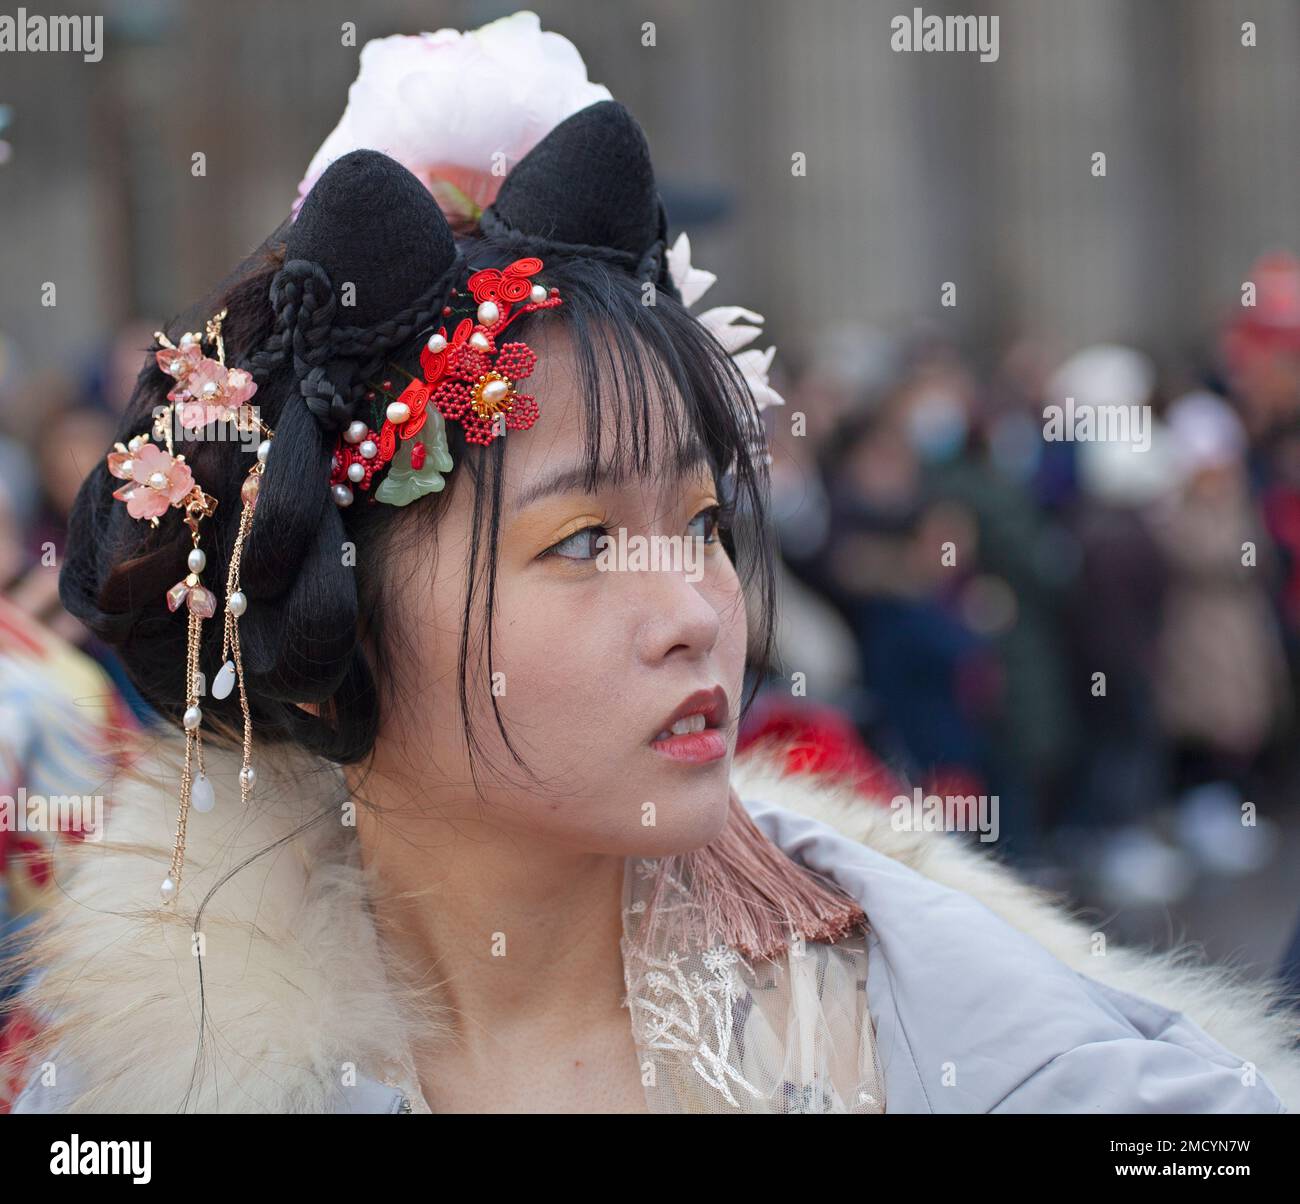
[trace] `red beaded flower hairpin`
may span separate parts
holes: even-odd
[[[330,482],[334,502],[343,507],[354,501],[354,489],[369,490],[376,476],[386,473],[372,495],[376,501],[402,506],[445,486],[444,474],[452,468],[443,420],[460,421],[467,441],[485,446],[507,430],[528,430],[540,415],[534,396],[519,391],[518,384],[532,373],[538,357],[523,341],[501,342],[501,336],[510,322],[527,313],[561,305],[559,291],[531,280],[544,266],[540,259],[528,256],[503,268],[475,271],[466,282],[475,316],[464,316],[449,339],[445,325],[430,336],[419,358],[423,377],[415,377],[395,396],[391,379],[365,396],[372,409],[372,422],[356,420],[340,436],[333,458]],[[443,307],[444,319],[469,302],[461,301]],[[464,296],[453,288],[452,298]]]

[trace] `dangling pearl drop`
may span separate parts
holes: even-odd
[[[199,774],[193,781],[191,789],[191,808],[200,813],[207,813],[213,810],[215,803],[215,795],[213,786],[210,779],[204,774]]]
[[[228,659],[219,670],[212,687],[212,696],[218,700],[223,700],[229,696],[232,691],[236,681],[236,668],[233,660]]]

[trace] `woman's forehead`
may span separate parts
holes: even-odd
[[[598,461],[594,464],[574,452],[556,462],[536,464],[534,470],[525,472],[509,504],[510,512],[517,512],[547,497],[576,492],[606,492],[634,485],[666,489],[677,488],[688,482],[709,479],[714,475],[711,459],[703,445],[696,440],[683,445],[678,455],[654,459],[646,463],[633,463],[626,457]]]

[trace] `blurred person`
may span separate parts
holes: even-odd
[[[1043,406],[1048,393],[1048,380],[1057,363],[1050,349],[1038,340],[1022,337],[1009,345],[996,366],[988,390],[986,411],[982,425],[989,459],[1003,477],[1025,489],[1037,504],[1050,515],[1061,511],[1076,499],[1078,488],[1072,443],[1043,439]]]
[[[937,503],[924,492],[919,459],[896,408],[887,406],[877,413],[860,413],[842,423],[833,441],[834,453],[827,461],[832,501],[832,535],[825,562],[828,586],[855,632],[864,687],[870,698],[875,737],[883,757],[912,779],[933,787],[947,779],[986,787],[991,769],[986,729],[1000,697],[1000,671],[984,640],[969,629],[958,608],[961,581],[977,555],[977,535],[968,513],[958,505]],[[948,543],[961,550],[957,562],[945,562],[944,547]]]
[[[1249,269],[1247,280],[1255,289],[1254,305],[1237,307],[1221,329],[1219,347],[1223,370],[1232,397],[1240,404],[1249,439],[1267,461],[1269,435],[1300,417],[1300,260],[1288,252],[1278,251],[1261,256]]]
[[[83,827],[57,828],[41,806],[49,800],[88,800],[101,795],[114,763],[112,750],[121,748],[135,725],[117,690],[94,662],[4,597],[0,597],[0,800],[0,843],[0,963],[20,947],[19,935],[51,903],[58,888],[53,875],[54,843],[60,839],[102,839],[102,828]],[[94,822],[94,808],[84,812],[64,808],[67,820]],[[0,976],[0,1003],[20,985]],[[0,1008],[0,1061],[4,1050],[5,1011]],[[9,808],[27,804],[22,824]]]
[[[8,570],[2,582],[7,600],[55,636],[79,648],[105,671],[136,721],[149,725],[157,718],[114,651],[62,607],[58,592],[59,572],[63,562],[68,518],[86,471],[101,458],[105,439],[111,443],[114,429],[110,416],[98,407],[71,405],[45,414],[46,432],[37,442],[36,453],[23,462],[26,470],[0,478],[0,520],[20,512],[23,525],[21,532],[13,531],[12,543],[0,543]]]
[[[984,639],[999,664],[1002,702],[990,715],[989,741],[992,785],[1001,799],[1010,849],[1021,861],[1044,868],[1047,810],[1063,788],[1075,731],[1075,715],[1067,687],[1065,657],[1056,614],[1077,561],[1073,545],[1056,521],[1036,507],[1026,485],[1002,473],[988,446],[984,397],[966,363],[951,354],[924,363],[897,401],[921,467],[928,497],[960,507],[973,521],[977,547],[958,547],[963,567],[957,602],[967,627]]]
[[[1294,689],[1300,689],[1300,260],[1280,250],[1260,257],[1250,268],[1248,281],[1255,290],[1254,305],[1238,307],[1220,329],[1217,350],[1223,381],[1244,422],[1250,444],[1247,455],[1252,488],[1260,498],[1265,521],[1281,559],[1282,584],[1277,602],[1283,621]]]
[[[1081,733],[1070,808],[1059,815],[1055,843],[1062,861],[1087,877],[1088,886],[1110,905],[1165,905],[1186,897],[1195,880],[1195,866],[1184,850],[1161,831],[1156,819],[1170,798],[1167,734],[1159,719],[1156,694],[1157,652],[1169,572],[1152,526],[1152,510],[1178,490],[1179,474],[1169,438],[1153,407],[1157,381],[1154,363],[1141,351],[1117,345],[1094,345],[1070,357],[1051,377],[1044,405],[1087,407],[1113,406],[1145,415],[1145,438],[1094,438],[1070,442],[1080,493],[1070,515],[1071,529],[1080,549],[1080,572],[1065,613],[1072,668],[1072,693],[1078,700]]]
[[[1241,808],[1257,758],[1288,717],[1293,706],[1281,640],[1268,596],[1268,542],[1250,498],[1246,466],[1247,437],[1244,425],[1226,401],[1208,392],[1194,392],[1176,400],[1165,415],[1183,479],[1180,488],[1154,514],[1153,529],[1171,573],[1158,642],[1156,679],[1159,714],[1176,756],[1175,788],[1181,793],[1180,828],[1189,847],[1211,869],[1229,873],[1257,870],[1271,854],[1272,826],[1262,819],[1256,829],[1243,826]]]

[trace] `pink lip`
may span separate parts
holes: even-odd
[[[672,736],[668,739],[652,741],[651,746],[655,751],[673,760],[692,763],[707,763],[725,756],[727,749],[727,738],[721,729],[712,728],[697,732]]]
[[[703,714],[707,725],[703,731],[694,732],[651,740],[651,747],[657,752],[675,760],[693,763],[706,763],[724,756],[727,750],[725,727],[729,714],[729,705],[726,691],[719,685],[709,689],[696,691],[686,697],[656,729],[656,733],[670,729],[674,722],[689,715]]]

